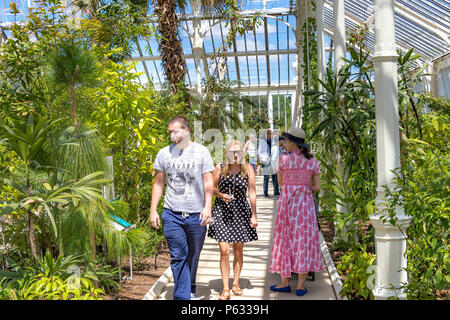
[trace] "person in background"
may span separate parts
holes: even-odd
[[[274,190],[274,197],[279,197],[279,188],[277,178],[277,169],[279,152],[278,147],[278,142],[272,138],[272,129],[267,129],[265,135],[259,140],[258,147],[258,157],[260,162],[262,166],[261,171],[264,176],[263,189],[264,197],[268,198],[268,186],[269,180],[271,177],[272,181]]]
[[[256,226],[258,225],[256,213],[256,204],[255,175],[252,167],[245,162],[245,157],[240,142],[236,140],[232,140],[227,144],[226,151],[226,163],[218,164],[213,175],[214,183],[214,194],[216,198],[215,204],[212,210],[212,216],[215,222],[209,227],[208,236],[218,241],[220,249],[220,267],[223,285],[223,289],[218,300],[229,300],[231,296],[229,286],[229,281],[230,267],[229,263],[230,249],[230,243],[232,243],[234,256],[233,263],[234,278],[232,288],[234,295],[242,295],[243,293],[239,285],[239,279],[243,264],[243,251],[244,243],[257,240]],[[247,200],[247,190],[248,190],[250,201],[250,206]]]
[[[287,154],[288,153],[286,149],[285,142],[285,138],[283,135],[279,137],[279,154],[280,156],[284,154]]]
[[[254,144],[255,140],[255,136],[254,134],[250,134],[249,137],[249,141],[248,139],[244,146],[244,152],[248,154],[249,158],[249,164],[253,167],[255,174],[257,173],[256,160],[256,148]]]
[[[271,286],[270,290],[277,292],[291,292],[290,282],[291,272],[298,273],[298,279],[296,293],[300,297],[306,294],[307,290],[304,285],[309,271],[321,272],[324,266],[320,248],[319,232],[314,201],[312,191],[316,192],[320,191],[320,168],[318,162],[309,152],[309,147],[305,142],[305,133],[300,127],[291,127],[285,136],[286,140],[286,149],[290,153],[280,156],[278,178],[281,186],[281,196],[279,201],[274,231],[273,245],[270,260],[269,271],[280,273],[281,277],[281,284]]]
[[[168,244],[171,258],[170,263],[174,280],[174,289],[173,296],[174,300],[185,300],[196,299],[196,277],[199,258],[206,234],[206,225],[210,223],[212,205],[214,164],[208,149],[190,140],[190,128],[188,122],[185,118],[178,116],[171,120],[168,127],[171,139],[173,143],[158,152],[153,165],[155,172],[150,213],[150,221],[153,228],[160,229],[160,218],[157,211],[157,207],[162,195],[166,178],[166,193],[164,199],[164,209],[161,216],[164,234]]]

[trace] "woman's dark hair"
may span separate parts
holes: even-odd
[[[313,156],[310,152],[309,149],[304,148],[300,147],[301,152],[308,160],[312,158],[313,158]]]

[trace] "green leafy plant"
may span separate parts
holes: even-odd
[[[336,232],[344,241],[334,245],[341,245],[343,249],[359,247],[361,241],[369,248],[373,248],[373,232],[367,228],[372,203],[375,196],[375,115],[374,100],[371,94],[373,88],[370,79],[371,68],[367,66],[367,54],[350,47],[351,57],[336,75],[332,70],[328,70],[324,81],[319,80],[322,86],[322,91],[310,90],[304,93],[310,103],[305,106],[305,112],[312,121],[307,125],[311,128],[308,137],[313,143],[313,152],[320,161],[322,167],[323,193],[321,197],[322,215],[326,216],[336,224]],[[337,210],[337,206],[345,208],[345,210]]]
[[[79,124],[76,99],[75,91],[81,87],[88,86],[92,86],[96,84],[101,74],[101,66],[93,53],[81,43],[77,43],[75,40],[58,43],[54,51],[50,56],[49,61],[49,67],[50,77],[54,82],[54,83],[62,85],[69,90],[72,111],[73,123],[76,127]]]
[[[136,268],[140,268],[144,266],[145,259],[149,257],[154,256],[156,261],[158,255],[163,243],[165,239],[162,229],[156,230],[151,226],[149,222],[141,223],[141,227],[144,233],[139,238],[136,243],[134,247],[133,254],[133,259],[136,264]]]
[[[91,114],[91,125],[97,127],[113,157],[115,181],[115,188],[120,190],[120,198],[130,204],[130,212],[132,217],[140,222],[141,218],[142,203],[149,201],[149,195],[146,193],[151,182],[152,157],[157,151],[158,144],[162,144],[161,132],[159,128],[160,121],[166,117],[158,117],[156,105],[160,102],[155,91],[151,88],[143,88],[138,81],[139,73],[133,72],[135,64],[126,62],[121,65],[109,60],[105,69],[106,78],[101,87],[100,94],[95,97],[97,110]]]
[[[38,259],[38,264],[36,268],[29,267],[23,268],[15,262],[10,260],[12,271],[0,271],[0,276],[2,285],[0,293],[0,297],[16,300],[92,300],[99,299],[101,294],[104,294],[104,291],[95,287],[92,280],[97,278],[91,274],[82,272],[77,265],[80,261],[76,257],[72,256],[53,258],[48,250],[43,258]]]
[[[21,190],[26,197],[31,197],[30,171],[32,166],[43,146],[47,138],[48,132],[54,123],[45,118],[39,119],[36,122],[34,118],[31,114],[24,123],[22,120],[12,121],[12,128],[4,124],[4,129],[6,133],[8,144],[11,148],[24,163],[25,177],[25,183],[21,186],[16,184],[16,189]],[[27,211],[28,219],[28,234],[31,251],[34,258],[37,259],[38,255],[38,249],[36,244],[34,227],[35,220],[35,216],[30,207]],[[15,203],[11,209],[15,209],[19,206]],[[54,217],[50,214],[52,221]]]
[[[406,254],[408,258],[408,265],[406,269],[408,273],[408,284],[403,287],[409,299],[449,299],[448,289],[450,285],[450,269],[449,246],[448,242],[450,222],[449,189],[450,178],[449,171],[450,161],[448,157],[441,154],[432,146],[425,142],[415,141],[410,139],[407,143],[409,161],[402,169],[402,174],[396,173],[397,190],[386,189],[386,209],[384,213],[384,218],[396,226],[395,209],[399,206],[403,207],[406,213],[411,217],[411,223],[407,230],[407,246]]]
[[[346,275],[346,279],[343,284],[340,295],[349,297],[351,299],[373,299],[372,286],[371,280],[375,271],[374,264],[376,259],[374,254],[367,253],[365,248],[364,247],[354,250],[351,249],[342,256],[338,265],[337,266],[338,271]]]

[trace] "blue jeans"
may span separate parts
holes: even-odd
[[[264,175],[263,189],[264,195],[264,196],[268,196],[268,185],[269,179],[271,176],[273,185],[274,191],[274,196],[278,196],[280,194],[279,192],[279,188],[277,178],[277,174],[272,174],[274,175]]]
[[[163,225],[164,234],[167,241],[171,257],[170,263],[174,280],[174,289],[173,296],[174,300],[190,300],[191,293],[196,293],[196,277],[200,253],[204,243],[206,232],[206,226],[201,226],[199,220],[200,213],[189,213],[188,217],[183,217],[182,212],[175,212],[169,209],[164,208],[161,218]]]

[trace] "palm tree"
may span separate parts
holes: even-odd
[[[99,0],[73,0],[69,1],[69,5],[71,5],[82,10],[96,19],[99,8],[101,4]]]
[[[95,172],[78,179],[74,179],[63,181],[57,179],[63,169],[53,166],[51,161],[51,157],[47,157],[44,164],[41,154],[51,154],[67,145],[76,145],[75,140],[60,140],[55,143],[50,142],[50,130],[58,120],[50,122],[47,118],[36,119],[30,114],[25,121],[21,120],[11,121],[11,125],[3,125],[8,144],[24,163],[25,183],[6,180],[8,184],[20,193],[19,202],[8,204],[9,208],[14,209],[22,208],[26,210],[28,218],[27,223],[28,238],[33,258],[37,261],[39,254],[35,233],[35,221],[41,217],[41,212],[47,215],[52,225],[55,237],[58,240],[62,254],[62,239],[55,220],[54,212],[60,210],[65,206],[69,206],[73,203],[82,201],[90,205],[97,200],[106,202],[97,186],[108,181],[96,178],[104,172]],[[48,173],[48,178],[42,180],[39,184],[33,183],[31,177],[43,169],[47,169]],[[50,145],[53,151],[47,149]]]
[[[94,54],[82,45],[72,41],[60,42],[51,56],[49,60],[50,70],[50,77],[54,82],[56,84],[61,85],[69,90],[72,110],[73,123],[76,127],[79,124],[75,92],[77,88],[92,86],[96,84],[98,79],[101,74],[101,67]]]
[[[176,13],[177,4],[177,0],[156,0],[154,3],[155,7],[155,11],[158,21],[158,31],[161,37],[159,44],[159,50],[162,57],[162,63],[166,77],[170,84],[172,93],[177,92],[177,84],[184,83],[186,72],[187,74],[186,63],[183,54],[182,44],[181,43],[178,30],[180,22]]]
[[[31,197],[31,191],[30,172],[47,138],[49,130],[53,124],[48,119],[44,118],[35,121],[34,117],[31,115],[24,121],[19,120],[11,121],[11,127],[7,125],[2,126],[5,130],[8,144],[15,152],[24,163],[25,177],[25,184],[18,184],[16,189],[21,190],[26,197]],[[27,208],[28,219],[27,224],[28,238],[33,258],[37,261],[38,257],[39,257],[35,234],[35,213],[32,212],[31,208]]]
[[[159,45],[159,50],[162,57],[162,62],[165,74],[170,84],[173,93],[178,91],[177,87],[180,83],[184,84],[185,76],[187,72],[185,59],[184,59],[182,46],[179,35],[178,30],[180,22],[176,13],[177,7],[183,12],[189,2],[185,0],[153,0],[158,22],[158,29],[161,39]],[[199,7],[204,12],[214,11],[221,14],[229,4],[224,0],[190,0],[192,7]]]
[[[85,176],[98,171],[107,172],[108,168],[105,158],[105,149],[101,140],[89,126],[79,123],[76,99],[76,89],[83,87],[95,86],[102,71],[99,63],[93,52],[92,52],[83,45],[70,40],[69,42],[60,42],[51,56],[49,60],[50,72],[50,78],[57,84],[69,89],[73,122],[73,126],[68,127],[61,133],[56,136],[63,141],[76,141],[76,143],[67,143],[62,147],[57,149],[52,155],[54,161],[57,167],[65,170],[67,173],[64,181],[81,179]],[[98,219],[93,219],[96,215],[98,206],[92,206],[88,203],[80,208],[80,212],[86,217],[85,221],[87,225],[90,235],[90,242],[92,253],[92,259],[95,260],[96,250],[95,231]]]
[[[94,46],[104,46],[110,49],[115,49],[119,48],[122,50],[112,53],[108,58],[117,62],[121,62],[126,59],[130,59],[137,40],[137,35],[145,39],[154,35],[154,30],[147,15],[148,7],[148,0],[70,0],[70,5],[76,10],[80,10],[86,13],[89,20],[95,20],[95,23],[89,28],[92,39],[90,40]]]

